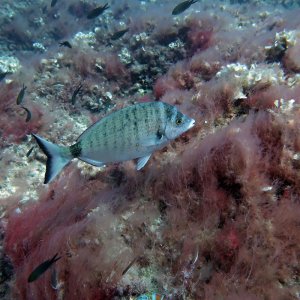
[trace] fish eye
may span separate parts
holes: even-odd
[[[182,119],[181,118],[177,118],[176,121],[176,125],[181,125],[182,123]]]

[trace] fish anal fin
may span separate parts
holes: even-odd
[[[100,167],[105,166],[105,162],[104,164],[103,162],[91,159],[82,157],[79,157],[79,159],[83,161],[96,167]]]

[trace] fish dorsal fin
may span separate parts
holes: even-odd
[[[143,168],[148,161],[151,156],[151,154],[143,157],[140,157],[137,162],[136,169],[139,170]]]
[[[105,164],[103,162],[94,160],[87,158],[83,157],[79,157],[79,159],[85,162],[94,166],[99,167],[105,166]]]

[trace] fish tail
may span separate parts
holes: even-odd
[[[58,253],[56,253],[51,260],[51,263],[53,263],[59,260],[60,258],[61,260],[61,255],[60,257],[56,257],[58,256]]]
[[[36,141],[39,146],[47,157],[46,168],[46,170],[44,182],[46,184],[52,181],[62,170],[73,158],[72,152],[70,151],[70,147],[67,147],[59,146],[46,140],[35,134],[32,134]]]

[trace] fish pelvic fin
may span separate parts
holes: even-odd
[[[50,183],[74,157],[70,149],[72,147],[67,147],[59,146],[46,140],[39,136],[35,134],[32,134],[32,135],[41,149],[47,157],[46,167],[46,171],[45,175],[44,184]]]
[[[146,156],[145,156],[138,159],[136,167],[136,170],[139,170],[143,168],[146,164],[150,158],[151,154]]]

